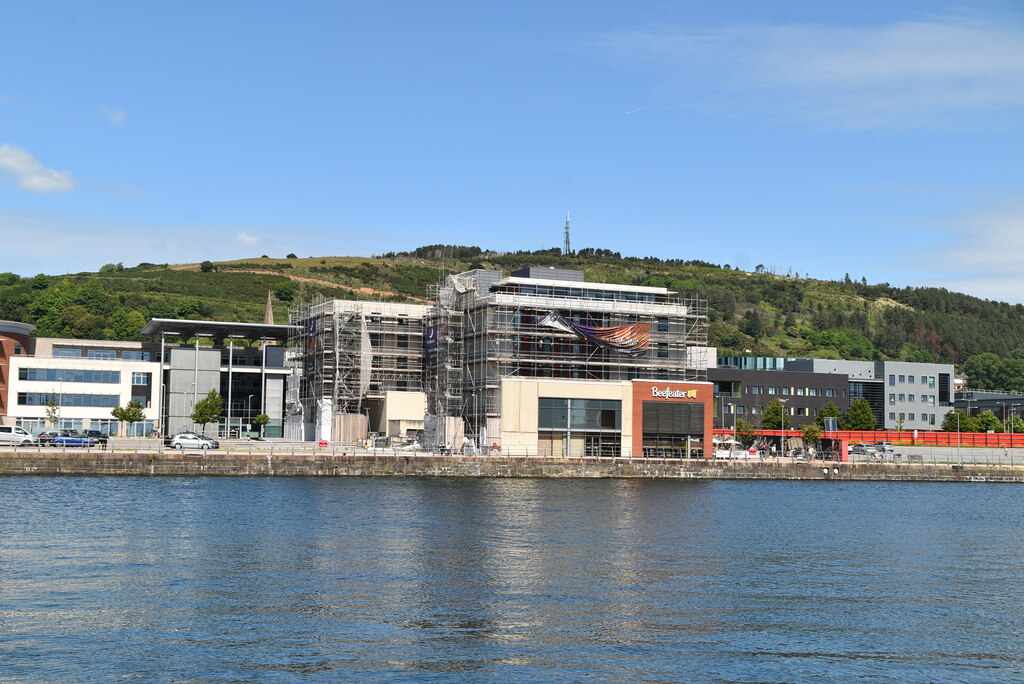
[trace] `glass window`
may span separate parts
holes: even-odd
[[[668,318],[657,318],[657,330],[660,332],[668,332],[669,328],[668,322]]]
[[[397,347],[402,348],[409,348],[409,335],[397,335]]]
[[[118,406],[118,395],[72,394],[66,393],[28,392],[18,392],[18,405],[45,406],[50,400],[51,396],[55,398],[59,406],[98,407],[108,407],[112,408]]]
[[[908,394],[908,400],[909,402],[913,402],[916,400],[914,394]]]
[[[150,385],[150,373],[140,372],[133,372],[132,377],[132,385]]]
[[[89,349],[86,356],[90,359],[96,359],[109,360],[116,359],[117,357],[116,351],[111,349]]]
[[[896,418],[896,414],[895,412],[891,412],[887,415],[889,416],[889,420],[893,420],[893,422]]]
[[[33,368],[21,367],[19,371],[19,379],[31,381],[106,383],[120,383],[120,372],[115,370],[62,369],[54,368]]]
[[[791,388],[789,387],[782,387],[781,390],[781,394],[784,396],[789,396],[791,392]]]
[[[908,413],[908,421],[914,421],[915,419],[915,414],[913,413]]]
[[[935,406],[936,402],[936,396],[934,395],[929,395],[928,398],[928,402],[929,406]]]
[[[915,376],[913,375],[909,375],[908,378],[908,383],[913,384],[915,380]]]
[[[935,376],[929,376],[928,380],[928,384],[929,388],[934,388],[935,386]]]
[[[890,393],[889,396],[889,404],[891,405],[895,405],[896,401],[896,397],[895,393]]]
[[[901,394],[903,393],[899,394],[898,400],[901,402],[904,402],[905,400],[905,394]]]
[[[825,391],[825,396],[828,397],[834,397],[835,395],[835,390],[830,388],[826,388]]]
[[[889,378],[889,383],[890,387],[895,385],[895,375],[890,373]]]
[[[143,351],[126,350],[122,352],[122,359],[127,360],[133,360],[150,361],[150,352]]]
[[[899,375],[899,381],[900,383],[904,383],[905,381],[905,375],[901,375],[903,374]]]
[[[81,349],[65,348],[54,347],[53,352],[53,358],[81,358],[82,354]]]
[[[799,396],[805,396],[805,392],[806,392],[805,388],[796,388],[796,395]]]
[[[818,396],[818,389],[816,388],[808,388],[808,396]]]
[[[920,383],[923,384],[927,384],[927,376],[922,376],[924,375],[920,376]]]
[[[669,354],[668,347],[668,343],[658,343],[657,348],[657,354],[658,358],[668,358]]]

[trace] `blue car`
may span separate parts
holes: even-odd
[[[96,441],[80,433],[70,431],[62,430],[49,441],[50,446],[57,447],[91,447],[95,445]]]

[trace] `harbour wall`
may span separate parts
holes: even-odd
[[[690,461],[650,459],[578,459],[523,457],[371,454],[251,454],[195,453],[175,451],[152,452],[52,451],[0,451],[0,476],[29,475],[110,476],[273,476],[296,477],[367,476],[549,478],[607,478],[674,479],[904,481],[1024,483],[1024,466],[868,463],[765,461]]]

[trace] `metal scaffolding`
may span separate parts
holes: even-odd
[[[290,312],[289,318],[297,330],[292,343],[302,367],[299,400],[303,407],[304,422],[318,424],[322,436],[324,423],[333,437],[335,417],[368,415],[374,400],[380,400],[390,391],[414,392],[423,390],[423,317],[428,308],[420,305],[370,301],[320,300],[310,305],[299,305]]]
[[[660,379],[679,382],[706,380],[707,311],[705,299],[680,297],[667,289],[530,278],[502,278],[501,272],[477,270],[449,277],[434,293],[436,303],[427,318],[428,329],[437,326],[436,350],[427,349],[428,407],[436,416],[459,416],[464,419],[466,433],[481,441],[498,436],[501,405],[500,386],[502,377],[523,377],[604,380]],[[645,353],[633,356],[596,345],[572,333],[540,324],[546,315],[554,312],[579,325],[603,328],[637,323],[650,325],[650,343]]]

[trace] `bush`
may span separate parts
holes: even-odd
[[[215,267],[213,263],[207,260],[202,262],[200,266],[200,270],[205,273],[207,273],[215,270]]]

